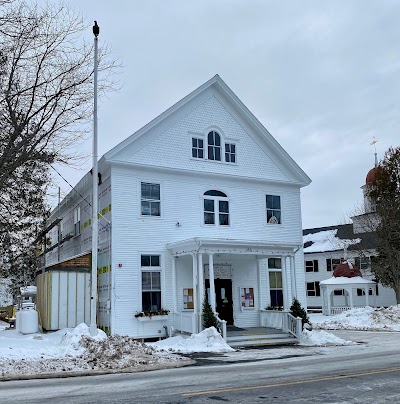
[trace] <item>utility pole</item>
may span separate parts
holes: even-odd
[[[93,31],[94,37],[94,99],[93,122],[93,147],[92,190],[93,195],[92,200],[92,257],[91,280],[91,297],[90,334],[93,336],[97,335],[97,279],[98,245],[98,219],[97,215],[98,209],[98,172],[97,139],[98,126],[97,121],[97,86],[98,64],[98,42],[99,28],[96,21],[94,21]]]

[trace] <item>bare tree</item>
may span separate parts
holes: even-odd
[[[65,5],[53,6],[48,4],[43,7],[23,1],[16,1],[2,7],[3,11],[0,32],[0,47],[2,67],[1,71],[0,90],[0,190],[12,185],[14,170],[28,162],[35,161],[49,163],[56,162],[67,162],[85,130],[92,111],[93,87],[93,47],[81,39],[83,31],[88,28],[84,21],[73,13]],[[113,61],[107,61],[107,50],[102,50],[100,54],[99,70],[105,73],[99,87],[101,92],[111,84],[109,79],[115,65]]]
[[[37,4],[22,0],[0,0],[0,254],[3,258],[0,270],[9,274],[32,273],[34,265],[32,259],[36,234],[43,226],[47,212],[45,200],[46,186],[49,180],[48,172],[49,164],[56,162],[69,163],[76,153],[77,146],[89,128],[92,111],[93,89],[93,47],[82,39],[84,31],[92,33],[85,21],[64,5]],[[113,87],[112,79],[116,64],[109,58],[107,48],[99,51],[99,94]]]
[[[391,147],[386,152],[384,158],[376,169],[375,176],[369,191],[369,195],[375,203],[377,213],[379,220],[376,230],[376,234],[378,245],[378,256],[372,260],[372,271],[378,278],[384,286],[392,287],[395,291],[396,295],[397,303],[400,303],[400,147],[395,149]]]

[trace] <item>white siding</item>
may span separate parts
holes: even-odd
[[[328,252],[324,253],[304,254],[304,260],[318,260],[318,272],[305,272],[305,282],[314,282],[312,281],[320,282],[333,276],[333,271],[327,271],[326,258],[343,258],[343,252]],[[396,304],[395,293],[391,288],[385,288],[379,282],[378,287],[379,296],[369,296],[369,301],[370,305],[376,305],[377,307],[384,306],[388,306]],[[322,307],[322,296],[314,297],[309,296],[307,299],[307,307]],[[353,305],[365,305],[365,296],[357,296],[355,291],[353,297]],[[340,296],[334,296],[334,304],[337,306],[345,303],[344,297]],[[356,257],[359,253],[352,252],[348,252],[348,258],[351,259]],[[368,279],[374,279],[373,274],[363,274]]]
[[[189,113],[166,130],[157,134],[151,142],[139,149],[133,147],[129,157],[129,150],[125,150],[126,161],[144,165],[155,165],[165,167],[201,172],[220,173],[238,176],[268,179],[275,181],[290,181],[288,177],[284,172],[265,152],[256,141],[251,133],[247,133],[243,127],[226,108],[216,96],[210,94],[209,98],[201,104],[197,106]],[[212,129],[217,131],[221,136],[223,149],[224,139],[229,143],[236,143],[237,155],[237,164],[226,164],[219,162],[191,158],[191,136],[204,136],[205,150],[207,146],[207,134]],[[222,150],[222,161],[224,161],[224,150]]]
[[[171,258],[166,250],[166,244],[195,237],[255,240],[275,243],[296,242],[301,243],[299,190],[286,185],[268,185],[257,182],[246,182],[222,177],[211,181],[202,177],[194,179],[191,175],[165,173],[148,170],[138,170],[124,166],[112,168],[113,269],[115,280],[115,322],[114,333],[145,336],[165,335],[162,326],[171,323],[158,321],[152,322],[138,322],[133,315],[141,309],[141,301],[140,254],[161,254],[163,258],[163,276],[165,280],[163,291],[163,304],[168,310],[173,308],[171,277]],[[258,326],[259,305],[256,257],[236,256],[231,262],[233,271],[233,292],[235,296],[235,323],[239,326]],[[228,195],[230,203],[230,227],[203,226],[203,193],[210,189],[220,190]],[[162,217],[140,217],[140,181],[161,183],[162,194],[161,205]],[[176,262],[178,310],[182,309],[182,288],[192,286],[192,256],[178,257]],[[273,226],[265,224],[265,194],[281,194],[282,205],[283,224]],[[239,287],[254,287],[256,308],[241,310],[239,304]],[[298,285],[304,285],[304,276],[301,249],[296,256],[296,271]],[[304,297],[300,291],[299,299],[304,305]],[[262,282],[266,285],[266,271]],[[207,264],[207,259],[205,255],[202,263]]]

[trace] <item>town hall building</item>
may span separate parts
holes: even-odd
[[[220,77],[216,75],[107,153],[99,161],[98,325],[112,334],[121,334],[139,338],[157,338],[169,328],[192,333],[202,330],[201,311],[205,296],[223,323],[238,327],[258,327],[267,324],[268,308],[280,306],[287,312],[294,296],[306,306],[300,189],[310,184],[311,180],[265,128],[252,114]],[[91,174],[87,173],[50,216],[49,223],[56,223],[49,232],[51,244],[46,253],[45,272],[57,271],[61,274],[75,268],[85,271],[85,258],[90,262],[91,242]],[[82,314],[84,321],[88,322],[88,311],[84,308]],[[86,282],[82,290],[88,290]]]

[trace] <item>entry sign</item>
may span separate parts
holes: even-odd
[[[231,279],[231,265],[223,264],[215,264],[213,265],[214,271],[214,278],[219,279]],[[204,265],[205,271],[205,278],[209,278],[209,266],[210,265],[206,264]]]

